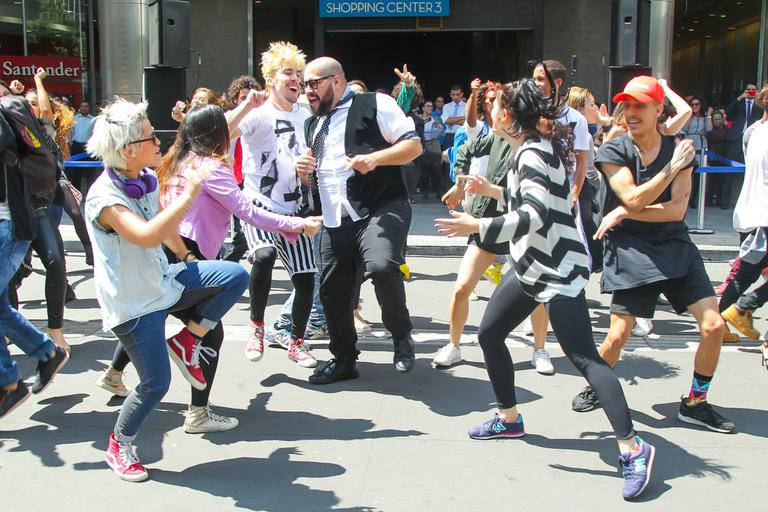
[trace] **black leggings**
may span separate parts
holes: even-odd
[[[63,328],[65,295],[67,284],[63,240],[52,218],[47,204],[37,204],[34,209],[37,223],[37,234],[30,244],[42,262],[46,270],[45,285],[45,295],[47,311],[48,329],[59,329]]]
[[[627,439],[635,435],[628,407],[619,381],[613,371],[600,356],[595,345],[585,297],[583,293],[574,298],[558,296],[546,304],[553,330],[566,356],[586,379],[596,393],[618,439]],[[493,293],[479,327],[478,335],[490,380],[500,408],[510,408],[517,405],[514,380],[514,366],[505,342],[507,335],[527,317],[539,304],[534,298],[524,293],[514,271],[509,271]]]
[[[250,320],[253,322],[264,322],[264,315],[271,286],[273,269],[277,256],[277,250],[273,247],[265,247],[253,252],[249,257],[249,260],[252,264],[249,283],[250,309]]]
[[[252,264],[249,284],[250,306],[250,319],[254,322],[263,322],[266,307],[271,286],[273,268],[277,257],[277,250],[271,246],[255,251],[249,258]],[[312,308],[314,289],[314,272],[292,274],[291,280],[295,290],[295,294],[291,312],[291,336],[294,340],[303,339],[306,327]]]
[[[71,190],[65,183],[60,186],[62,205],[63,208],[72,221],[76,233],[84,248],[86,255],[86,259],[89,265],[92,265],[92,250],[91,243],[84,219],[78,203]]]
[[[223,324],[220,322],[202,338],[201,346],[215,351],[217,356],[212,356],[204,350],[201,352],[200,367],[207,384],[206,389],[200,391],[191,386],[191,406],[204,406],[208,404],[219,361],[219,356],[224,337]],[[118,343],[110,366],[121,373],[130,362],[130,358],[120,342]],[[186,245],[199,260],[205,260],[196,243],[189,239],[182,237]],[[175,317],[186,323],[191,320],[194,314],[192,309],[170,313]],[[178,261],[173,253],[166,249],[166,254],[171,263]]]

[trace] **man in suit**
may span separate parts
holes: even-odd
[[[731,102],[726,109],[727,118],[732,123],[726,135],[725,156],[733,161],[744,162],[744,156],[742,142],[742,135],[747,128],[762,117],[764,110],[755,104],[757,89],[754,84],[749,84],[743,93]],[[733,174],[726,174],[722,176],[718,198],[720,209],[727,209],[730,205]]]

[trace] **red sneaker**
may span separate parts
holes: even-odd
[[[289,345],[288,354],[288,358],[305,368],[313,368],[317,366],[317,360],[309,352],[305,344],[303,339],[295,340],[291,339]]]
[[[198,390],[202,390],[206,389],[207,385],[205,378],[199,365],[199,358],[195,356],[197,351],[197,342],[190,332],[185,327],[176,335],[168,339],[167,343],[169,350],[169,355],[191,386]]]
[[[135,453],[131,444],[117,442],[114,433],[109,436],[108,446],[105,459],[108,465],[121,479],[131,482],[140,482],[148,479],[148,473],[139,460]]]
[[[250,330],[248,340],[244,349],[245,357],[250,361],[256,362],[262,358],[264,351],[264,342],[265,330],[263,322],[250,322]]]

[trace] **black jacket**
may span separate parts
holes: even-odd
[[[745,123],[746,113],[746,99],[736,99],[727,106],[726,113],[728,121],[732,121],[732,125],[728,130],[726,137],[726,141],[737,141],[741,143]],[[762,117],[764,112],[762,108],[758,107],[753,100],[748,125],[751,125]]]
[[[14,143],[14,135],[12,129],[3,116],[0,114],[0,201],[7,202],[10,210],[12,226],[15,238],[19,240],[32,240],[36,233],[36,223],[31,198],[19,169],[6,158],[7,154],[5,150],[9,145]]]

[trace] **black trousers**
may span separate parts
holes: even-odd
[[[324,228],[325,232],[322,237],[321,254],[323,265],[320,288],[320,298],[324,308],[331,340],[328,348],[337,360],[355,360],[360,352],[356,349],[357,335],[354,325],[353,310],[357,305],[352,303],[358,272],[362,268],[364,276],[372,280],[378,302],[381,308],[383,323],[396,340],[404,339],[410,335],[412,325],[407,307],[403,278],[399,268],[403,261],[403,255],[411,220],[411,207],[407,199],[403,198],[386,204],[370,214],[367,218],[354,222],[347,217],[342,220],[341,226],[334,228]]]
[[[584,293],[576,297],[557,296],[546,304],[553,330],[564,353],[588,382],[597,394],[604,411],[618,439],[626,439],[635,435],[628,407],[619,380],[607,363],[601,358],[596,348]],[[538,305],[536,299],[524,293],[515,272],[510,270],[496,288],[491,297],[478,329],[478,338],[484,357],[487,371],[500,409],[517,406],[514,365],[505,341],[509,333],[527,317]]]

